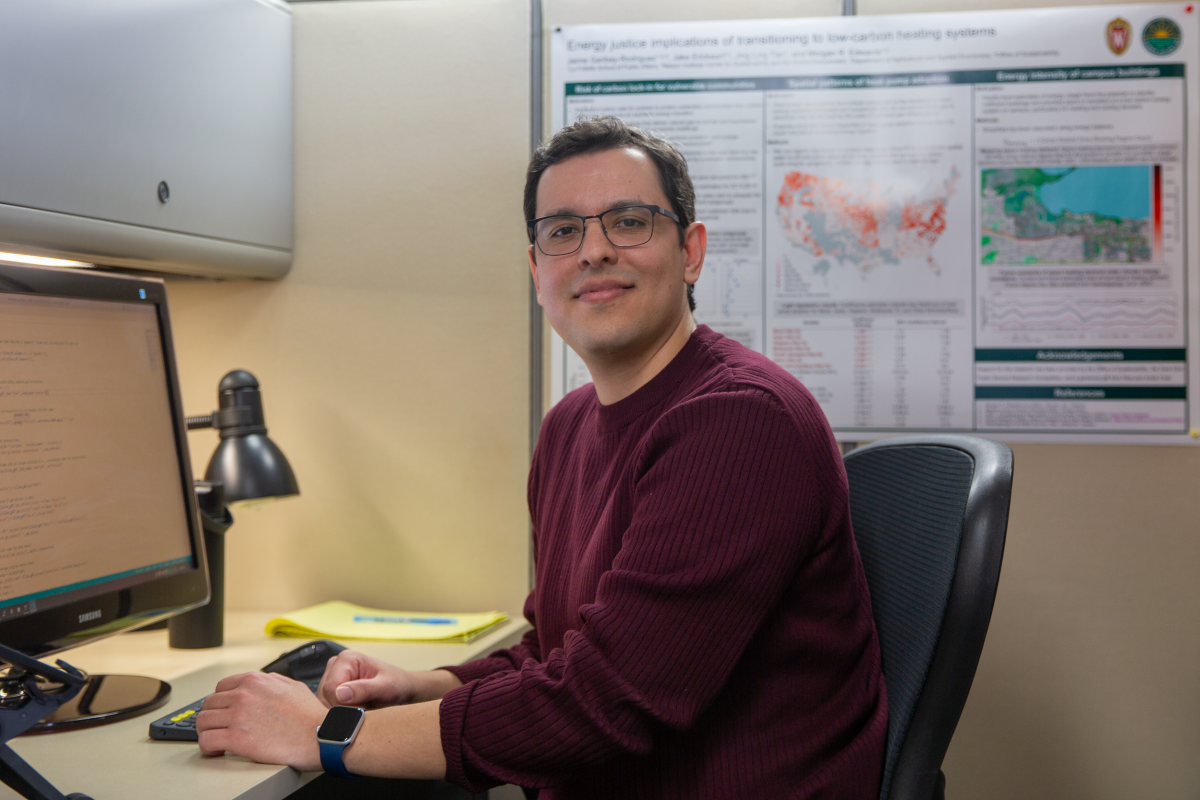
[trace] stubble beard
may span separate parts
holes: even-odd
[[[649,324],[644,320],[637,318],[623,321],[614,320],[609,324],[581,326],[574,332],[574,341],[567,342],[586,362],[590,359],[601,364],[618,365],[625,361],[636,362],[651,352],[657,343],[669,336],[677,323],[666,319],[656,320],[657,324]]]
[[[617,325],[613,326],[586,327],[581,326],[573,346],[586,361],[589,357],[606,362],[615,361],[637,349],[638,345],[647,337],[647,332],[634,325]]]

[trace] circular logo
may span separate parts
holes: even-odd
[[[1175,52],[1181,44],[1182,33],[1180,28],[1172,19],[1162,17],[1150,20],[1143,30],[1142,37],[1143,43],[1147,50],[1154,55],[1165,56]]]

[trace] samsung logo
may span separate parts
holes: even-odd
[[[78,620],[80,624],[100,619],[102,615],[102,610],[97,610],[78,615]]]

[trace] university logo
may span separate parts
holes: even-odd
[[[1174,52],[1180,47],[1182,35],[1180,27],[1172,20],[1164,17],[1159,17],[1151,20],[1145,27],[1142,34],[1143,43],[1147,50],[1154,55],[1165,56]]]
[[[1132,36],[1132,26],[1127,20],[1117,17],[1108,23],[1106,30],[1107,43],[1113,55],[1121,55],[1128,49]]]

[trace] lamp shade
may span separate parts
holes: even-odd
[[[209,462],[205,475],[205,481],[223,484],[227,503],[252,499],[295,495],[299,494],[298,484],[289,463],[278,447],[264,434],[251,434],[222,439]]]
[[[234,370],[224,376],[219,385],[219,409],[211,416],[211,425],[219,430],[220,442],[209,463],[205,475],[205,481],[223,484],[225,501],[230,503],[252,499],[295,495],[300,493],[295,476],[283,452],[268,438],[258,381],[252,374],[243,370]]]

